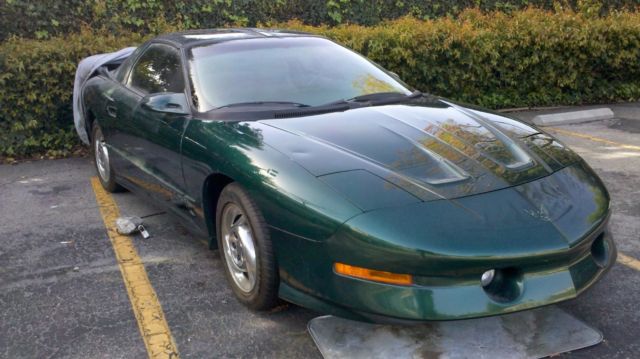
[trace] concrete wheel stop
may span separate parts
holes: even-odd
[[[580,349],[598,344],[603,340],[602,333],[555,306],[551,306],[502,316],[456,321],[432,322],[416,325],[402,326],[371,324],[348,320],[332,316],[323,316],[312,319],[307,328],[324,358],[392,358],[396,359],[411,358],[508,358],[518,359],[542,358]]]
[[[565,112],[541,115],[538,115],[533,118],[533,123],[539,126],[546,126],[561,125],[574,124],[593,121],[613,119],[615,115],[610,108],[597,108],[595,109]]]

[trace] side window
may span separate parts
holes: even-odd
[[[121,65],[117,69],[117,73],[116,71],[115,77],[117,81],[124,84],[127,76],[135,59],[139,54],[145,46],[144,43],[131,53],[129,57],[124,60]]]
[[[180,60],[179,52],[174,48],[166,45],[158,44],[151,44],[140,57],[132,70],[129,81],[129,86],[134,88],[146,94],[165,92],[184,92],[184,80]]]

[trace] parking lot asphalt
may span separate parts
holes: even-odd
[[[95,171],[87,158],[34,162],[13,166],[0,166],[0,264],[0,358],[139,358],[147,355],[125,285],[102,219],[90,181]],[[113,194],[122,214],[142,216],[152,237],[146,240],[136,235],[133,241],[160,302],[181,357],[320,357],[306,330],[306,322],[318,314],[293,306],[284,306],[270,313],[256,313],[246,310],[234,298],[225,281],[218,252],[209,250],[203,239],[194,237],[171,217],[130,193]]]
[[[91,182],[94,170],[90,159],[78,158],[0,166],[0,358],[138,358],[147,356],[148,343],[143,339],[137,317],[140,306],[129,299],[130,283],[123,274],[108,233]],[[171,216],[131,193],[121,193],[112,195],[122,215],[143,216],[152,238],[130,237],[157,299],[180,357],[235,357],[312,358],[321,356],[307,332],[307,322],[319,314],[293,305],[284,305],[269,313],[257,313],[247,310],[236,301],[223,276],[222,265],[217,252],[208,250],[203,238],[196,238]],[[637,301],[640,290],[640,142],[640,119],[620,117],[616,120],[547,128],[586,159],[606,183],[612,197],[613,213],[611,227],[622,257],[607,276],[579,298],[559,306],[603,332],[606,341],[597,346],[562,355],[569,358],[640,358],[640,306]],[[530,113],[519,113],[514,116],[530,119]]]

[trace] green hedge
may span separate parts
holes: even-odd
[[[373,27],[346,25],[335,27],[313,27],[294,22],[287,24],[289,28],[320,33],[364,54],[385,67],[397,73],[410,84],[424,91],[458,100],[493,108],[627,101],[640,98],[640,13],[620,12],[603,17],[591,17],[569,11],[553,13],[531,8],[509,14],[499,12],[486,14],[476,10],[467,10],[456,18],[442,18],[426,21],[404,18]]]
[[[98,35],[87,30],[79,34],[47,40],[35,40],[13,39],[0,44],[0,157],[27,156],[38,153],[53,156],[67,155],[79,142],[73,126],[72,111],[72,91],[76,67],[79,60],[92,54],[107,52],[143,42],[142,36],[135,34],[125,37],[117,37],[110,35]]]
[[[44,1],[22,0],[2,0],[0,4],[0,41],[12,35],[23,37],[43,38],[77,32],[81,27],[106,28],[110,31],[153,33],[158,31],[158,19],[187,28],[208,28],[234,24],[253,26],[260,24],[298,19],[310,25],[350,23],[365,25],[375,25],[382,21],[409,15],[421,19],[431,19],[446,15],[456,15],[461,11],[473,6],[484,11],[510,11],[532,6],[549,10],[561,8],[605,14],[612,10],[636,8],[640,4],[640,0],[450,0],[444,1],[422,0],[91,0],[50,0]]]
[[[374,27],[351,25],[312,27],[295,21],[278,26],[323,34],[364,54],[398,74],[410,84],[423,91],[493,108],[608,102],[640,99],[640,14],[632,12],[616,12],[603,17],[594,17],[569,11],[549,12],[533,9],[506,14],[498,12],[486,14],[476,10],[466,10],[454,19],[448,17],[425,21],[407,18],[382,23]],[[44,40],[11,39],[0,46],[0,156],[18,156],[44,152],[63,154],[76,143],[71,114],[71,95],[75,66],[80,59],[91,54],[112,50],[143,41],[143,35],[131,34],[125,37],[98,34],[88,30],[78,34]]]

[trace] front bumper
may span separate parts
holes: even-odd
[[[535,181],[502,190],[448,200],[440,200],[372,210],[351,218],[326,240],[316,241],[291,237],[275,240],[283,283],[281,297],[296,303],[325,312],[367,320],[386,318],[409,321],[450,320],[503,314],[551,304],[574,298],[598,280],[615,263],[616,249],[607,227],[609,212],[609,196],[600,180],[585,164],[576,164]],[[385,284],[338,275],[332,270],[335,262],[359,267],[413,276],[413,286]],[[500,274],[501,281],[487,288],[480,284],[482,274],[491,268]]]
[[[347,277],[332,272],[324,274],[321,286],[307,287],[284,273],[280,292],[281,298],[311,309],[348,318],[373,322],[409,323],[422,321],[463,319],[504,314],[557,303],[574,298],[598,281],[615,262],[617,252],[612,238],[606,227],[607,220],[603,220],[601,224],[575,246],[562,254],[562,258],[573,258],[561,264],[541,258],[538,266],[530,264],[519,269],[517,260],[512,261],[508,286],[504,287],[508,295],[496,295],[481,286],[479,274],[472,278],[465,275],[449,279],[415,276],[413,286],[390,285]]]

